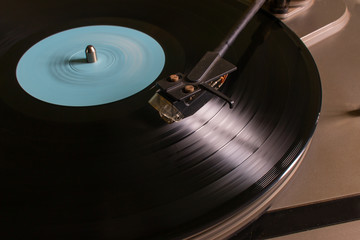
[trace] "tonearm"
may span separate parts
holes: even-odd
[[[205,54],[190,72],[189,74],[175,73],[164,79],[157,81],[156,85],[159,89],[155,94],[148,102],[158,111],[160,115],[166,122],[171,123],[175,122],[192,115],[208,102],[212,97],[216,96],[227,102],[232,109],[234,101],[218,90],[223,84],[230,73],[236,71],[237,67],[233,64],[223,58],[224,55],[231,45],[237,38],[240,33],[261,7],[262,7],[266,0],[254,0],[250,5],[218,47],[211,51],[206,52]]]

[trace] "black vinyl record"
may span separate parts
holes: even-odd
[[[309,52],[298,37],[268,13],[260,11],[239,36],[224,58],[238,66],[238,70],[229,76],[222,91],[236,102],[232,110],[222,100],[215,97],[192,116],[172,124],[165,123],[147,102],[156,91],[154,85],[157,79],[145,89],[123,100],[97,106],[81,107],[67,107],[47,103],[30,96],[19,86],[15,72],[19,59],[30,47],[48,36],[64,30],[91,25],[111,25],[128,27],[148,34],[160,44],[165,53],[165,65],[159,79],[176,72],[188,73],[206,52],[217,47],[247,6],[237,1],[228,0],[200,1],[131,0],[77,1],[35,1],[13,0],[0,10],[0,136],[0,217],[2,225],[8,229],[2,233],[11,234],[15,240],[20,237],[43,239],[172,239],[189,237],[219,223],[235,212],[240,212],[274,186],[301,155],[309,143],[316,125],[321,103],[321,86],[316,66]]]

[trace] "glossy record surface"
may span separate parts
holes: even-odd
[[[24,52],[35,43],[52,34],[70,28],[98,24],[111,24],[137,29],[154,38],[164,48],[166,61],[161,77],[180,71],[187,73],[206,51],[214,49],[226,34],[239,14],[246,8],[238,1],[103,1],[99,4],[91,1],[32,2],[17,0],[8,5],[7,10],[1,9],[0,32],[0,126],[0,203],[1,221],[13,237],[57,239],[85,238],[92,239],[156,239],[186,237],[225,218],[234,211],[244,208],[277,180],[304,149],[314,130],[320,108],[321,92],[318,73],[310,54],[298,38],[278,21],[264,12],[258,13],[225,57],[240,69],[229,77],[223,91],[235,100],[235,107],[231,109],[221,100],[214,98],[194,115],[178,123],[167,125],[147,102],[156,90],[150,87],[126,99],[105,105],[90,107],[61,107],[42,102],[26,94],[17,83],[15,73],[16,64]]]

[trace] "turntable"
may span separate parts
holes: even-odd
[[[98,239],[212,239],[266,237],[281,236],[281,232],[262,231],[264,225],[271,226],[263,219],[274,219],[289,208],[298,209],[304,202],[296,202],[296,181],[303,181],[301,172],[283,195],[277,196],[293,177],[298,168],[306,168],[320,143],[316,138],[310,143],[318,121],[322,96],[320,77],[316,62],[322,75],[321,60],[314,59],[307,48],[320,51],[322,44],[343,33],[349,16],[347,8],[332,7],[340,17],[315,21],[310,17],[319,4],[328,5],[318,1],[281,1],[282,8],[272,0],[258,12],[264,1],[241,2],[230,0],[198,1],[126,1],[67,1],[57,2],[17,0],[7,4],[0,12],[3,17],[0,23],[0,92],[1,126],[0,137],[1,185],[0,209],[4,239],[73,239],[77,238]],[[356,119],[358,109],[349,109],[344,113],[347,118]],[[304,29],[297,25],[306,18],[313,23]],[[269,13],[276,11],[276,17]],[[348,202],[357,200],[353,197]]]

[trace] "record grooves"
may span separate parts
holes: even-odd
[[[72,239],[78,238],[101,239],[176,239],[194,236],[227,220],[235,215],[251,211],[260,200],[268,202],[295,171],[315,129],[321,103],[321,87],[318,73],[311,55],[298,38],[279,21],[265,12],[259,12],[240,35],[225,58],[237,66],[238,70],[230,75],[221,91],[235,100],[235,107],[231,110],[222,99],[214,97],[194,115],[172,124],[165,123],[147,102],[155,92],[154,85],[157,79],[143,90],[122,100],[97,106],[79,107],[66,107],[43,102],[30,96],[18,84],[15,71],[18,62],[23,54],[37,42],[57,32],[82,26],[105,25],[129,27],[147,34],[157,41],[165,51],[165,65],[159,79],[181,70],[187,74],[205,52],[217,46],[247,5],[232,0],[216,1],[122,1],[104,0],[100,6],[94,2],[70,1],[51,3],[42,0],[33,3],[31,12],[26,11],[27,1],[17,0],[9,5],[6,21],[0,20],[0,32],[5,32],[0,39],[0,171],[1,177],[0,217],[12,236],[42,239]],[[257,213],[247,220],[252,220],[261,213]]]

